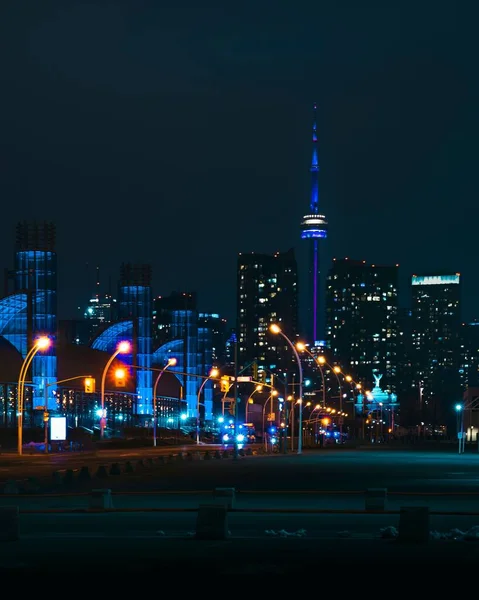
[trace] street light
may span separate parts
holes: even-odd
[[[27,354],[22,364],[20,371],[17,389],[17,410],[18,414],[17,418],[18,436],[18,454],[22,456],[23,436],[23,416],[24,394],[25,377],[35,355],[41,350],[47,350],[51,344],[51,339],[45,336],[41,336],[35,340],[34,344]]]
[[[162,376],[167,369],[171,366],[175,366],[177,363],[177,359],[173,357],[168,359],[167,364],[160,371],[155,381],[153,391],[153,446],[156,447],[157,445],[157,406],[156,397],[158,384]]]
[[[100,429],[100,437],[103,438],[104,436],[104,431],[106,424],[106,419],[104,406],[105,402],[105,385],[106,375],[110,366],[116,357],[120,354],[125,354],[130,352],[131,348],[131,344],[127,341],[123,341],[118,344],[117,348],[108,361],[104,369],[102,374],[101,387],[101,406]]]
[[[295,345],[297,349],[308,354],[312,358],[319,368],[321,376],[322,381],[322,385],[323,407],[326,403],[326,395],[325,380],[322,365],[324,365],[325,359],[322,363],[319,359],[325,357],[320,357],[316,360],[314,356],[308,349],[304,343],[299,342]]]
[[[213,368],[210,372],[208,377],[204,379],[198,391],[197,398],[197,403],[196,426],[196,443],[199,444],[200,442],[200,401],[201,393],[206,383],[212,378],[217,378],[219,374],[219,370],[217,368]]]
[[[270,330],[272,333],[281,335],[287,342],[291,348],[295,356],[298,365],[299,375],[299,400],[303,401],[302,400],[303,390],[303,371],[301,362],[300,357],[293,342],[283,333],[280,327],[276,324],[270,324]],[[302,412],[300,409],[299,414],[299,428],[298,445],[297,454],[302,454]]]
[[[250,404],[254,404],[253,397],[254,394],[263,390],[263,385],[259,384],[251,394],[248,399],[246,403],[245,414],[245,422],[248,423],[248,405]]]

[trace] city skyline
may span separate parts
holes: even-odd
[[[115,282],[121,262],[152,263],[155,294],[184,289],[197,291],[202,309],[220,311],[232,324],[237,253],[298,250],[298,263],[305,271],[298,228],[310,195],[310,109],[317,100],[321,171],[320,179],[321,205],[330,225],[330,237],[323,245],[323,271],[327,271],[333,256],[400,265],[400,302],[408,304],[409,277],[415,272],[460,271],[464,282],[464,320],[475,318],[479,283],[476,273],[475,223],[479,216],[479,206],[468,201],[477,194],[474,162],[476,133],[477,79],[463,19],[450,11],[416,6],[413,19],[405,7],[310,7],[307,20],[277,6],[274,20],[264,6],[255,7],[254,20],[246,6],[231,19],[197,8],[149,7],[133,18],[123,6],[62,6],[55,2],[32,15],[11,4],[2,23],[4,90],[1,100],[0,188],[5,233],[0,242],[3,266],[10,266],[14,224],[22,218],[55,221],[58,233],[60,317],[76,317],[79,297],[85,293],[85,266],[100,264],[105,282],[110,275]],[[177,23],[172,37],[169,22]]]

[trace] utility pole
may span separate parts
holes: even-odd
[[[234,448],[233,457],[236,461],[238,458],[238,444],[237,440],[238,430],[238,418],[239,410],[238,403],[239,405],[238,390],[238,341],[237,336],[235,333],[234,344],[234,387],[233,385],[234,393]]]

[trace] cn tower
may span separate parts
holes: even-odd
[[[320,240],[327,238],[328,224],[325,216],[319,212],[319,172],[317,126],[317,104],[313,105],[312,154],[312,159],[310,171],[311,175],[311,193],[309,213],[304,216],[301,225],[301,238],[306,240],[309,245],[309,265],[307,291],[307,310],[308,320],[306,330],[307,337],[311,344],[324,338],[319,330],[320,317],[319,319],[320,307],[319,299],[321,285],[320,274]]]

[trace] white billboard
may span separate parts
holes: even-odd
[[[52,417],[50,420],[50,441],[62,441],[66,440],[66,417]]]

